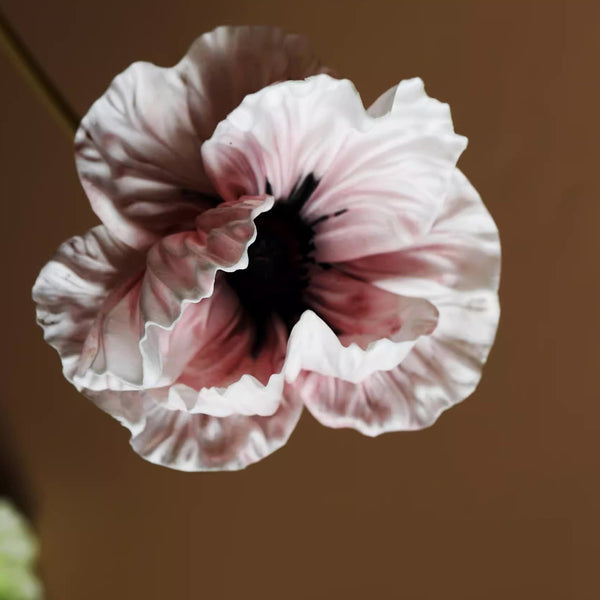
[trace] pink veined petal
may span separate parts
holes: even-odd
[[[199,216],[196,231],[181,232],[163,239],[153,247],[148,255],[145,272],[112,293],[104,304],[86,339],[73,381],[79,387],[94,390],[108,389],[119,390],[132,390],[166,386],[174,382],[205,341],[199,334],[207,327],[207,308],[198,304],[212,295],[217,269],[230,272],[248,265],[247,247],[256,237],[256,229],[252,220],[272,206],[273,198],[264,196],[256,198],[246,198],[233,206],[224,204]]]
[[[209,471],[242,469],[274,452],[285,444],[297,423],[302,410],[302,402],[296,397],[282,397],[275,412],[269,416],[250,416],[238,414],[222,418],[214,416],[169,409],[165,407],[165,397],[169,392],[164,388],[139,391],[117,392],[109,390],[96,392],[83,390],[95,404],[115,418],[131,432],[131,446],[143,458],[153,463],[182,471]]]
[[[418,298],[405,297],[380,289],[372,284],[346,274],[334,268],[326,270],[314,267],[310,272],[310,284],[305,293],[306,301],[327,323],[337,334],[345,347],[354,341],[364,349],[372,342],[384,338],[393,339],[397,338],[401,328],[405,328],[402,338],[408,339],[433,330],[437,321],[437,311],[434,306]],[[415,317],[419,315],[418,333],[414,335]],[[406,328],[414,327],[407,338]]]
[[[161,68],[148,63],[135,63],[115,78],[103,96],[96,101],[83,119],[75,138],[76,163],[80,178],[94,211],[115,237],[134,247],[146,248],[165,233],[190,228],[198,214],[210,206],[210,200],[203,195],[212,193],[212,187],[203,170],[200,150],[201,142],[194,131],[186,101],[186,87],[179,74],[173,69]]]
[[[194,390],[186,384],[199,385],[199,376],[207,386],[211,378],[227,382],[222,376],[232,364],[224,364],[218,373],[219,356],[213,354],[210,346],[205,350],[212,355],[212,363],[207,355],[192,357],[179,382],[169,388],[118,392],[111,390],[92,391],[84,388],[83,392],[132,431],[132,445],[137,452],[152,462],[183,470],[213,470],[242,468],[264,457],[284,444],[296,424],[302,409],[301,401],[284,397],[282,373],[269,374],[284,358],[286,338],[282,334],[282,325],[275,322],[268,330],[263,350],[256,360],[258,368],[254,370],[241,360],[237,366],[240,371],[254,372],[256,377],[247,374],[231,385]],[[59,352],[67,379],[73,381],[90,331],[112,290],[128,281],[145,266],[145,256],[114,239],[104,226],[98,226],[83,236],[73,238],[61,246],[53,259],[42,270],[33,289],[39,321],[44,330],[46,340]],[[206,324],[227,352],[219,357],[227,363],[240,347],[246,355],[248,341],[239,313],[232,315],[241,332],[230,340],[232,310],[239,309],[226,285],[218,285],[213,300],[217,305],[205,312]],[[171,397],[173,388],[178,394],[183,390],[192,395],[193,405],[182,407]],[[218,215],[207,213],[204,226],[218,228]],[[232,414],[224,418],[198,413],[202,410]],[[186,338],[182,329],[173,340],[173,344],[183,344]],[[237,204],[234,211],[239,215],[244,207]],[[179,322],[189,325],[182,316]],[[200,306],[202,302],[186,306]]]
[[[444,208],[432,229],[419,245],[394,254],[374,256],[340,266],[357,276],[369,277],[379,287],[400,294],[416,294],[433,302],[439,312],[438,324],[431,335],[420,337],[396,368],[388,369],[384,367],[361,380],[324,376],[318,373],[305,371],[290,387],[305,403],[314,416],[324,424],[333,427],[352,427],[368,435],[376,435],[388,431],[418,429],[432,424],[444,410],[461,401],[473,392],[481,378],[481,371],[494,340],[500,313],[497,294],[500,268],[500,246],[496,227],[476,191],[459,171],[454,171]]]
[[[310,282],[305,293],[305,299],[311,310],[306,311],[291,333],[285,370],[288,381],[293,381],[303,369],[356,382],[360,381],[377,370],[393,368],[408,354],[420,336],[429,334],[436,328],[438,313],[436,307],[424,299],[405,297],[379,289],[371,284],[333,269],[326,270],[315,268],[310,271]]]
[[[426,298],[437,305],[445,303],[467,304],[475,295],[498,290],[500,269],[500,243],[496,226],[477,192],[462,173],[456,169],[449,183],[448,199],[428,235],[415,244],[408,246],[397,252],[370,256],[335,265],[342,271],[395,293]]]
[[[429,230],[442,204],[449,180],[458,158],[466,146],[466,139],[454,133],[449,106],[427,96],[422,80],[416,78],[403,81],[394,88],[393,107],[385,119],[378,118],[371,138],[355,145],[345,145],[336,160],[336,168],[329,170],[307,209],[312,209],[313,216],[328,206],[331,217],[321,222],[318,226],[315,242],[318,250],[316,259],[327,262],[337,262],[399,249],[418,238]],[[376,107],[367,111],[370,117],[378,116]]]
[[[389,431],[414,430],[432,425],[442,412],[469,396],[479,383],[482,368],[494,339],[499,312],[497,298],[490,294],[478,307],[464,308],[448,306],[440,309],[440,331],[419,339],[401,363],[393,369],[376,372],[359,382],[352,382],[333,377],[327,377],[314,372],[304,371],[296,381],[291,384],[312,414],[324,425],[335,428],[351,427],[367,435],[375,436]]]
[[[103,96],[96,101],[82,121],[75,142],[77,168],[84,188],[95,212],[115,237],[137,248],[146,248],[165,234],[191,228],[196,215],[211,206],[214,190],[204,171],[200,150],[202,142],[212,135],[215,125],[247,95],[277,81],[300,78],[325,71],[303,37],[285,34],[277,28],[261,27],[221,27],[198,38],[181,61],[174,68],[161,68],[149,63],[137,62],[117,76]]]
[[[428,98],[419,85],[407,84],[407,101],[386,118],[373,118],[365,111],[358,94],[350,81],[336,80],[326,75],[318,75],[307,80],[276,84],[247,97],[216,129],[212,138],[203,145],[202,152],[208,174],[222,197],[232,201],[244,194],[256,194],[266,191],[268,181],[274,197],[285,200],[297,183],[312,173],[319,183],[300,210],[305,222],[314,224],[317,261],[338,262],[396,250],[413,242],[430,229],[442,205],[449,178],[466,143],[465,139],[454,134],[448,108]],[[440,118],[427,125],[427,117],[433,110]]]
[[[44,331],[44,338],[60,355],[65,377],[71,381],[76,373],[84,343],[101,308],[112,291],[134,276],[144,268],[145,255],[132,249],[114,238],[104,225],[99,225],[81,236],[75,236],[61,245],[54,256],[42,269],[34,285],[32,294],[35,302],[38,322]]]
[[[169,339],[169,346],[165,350],[166,361],[175,360],[185,365],[170,389],[164,403],[167,408],[222,417],[235,414],[250,415],[271,415],[278,409],[283,391],[283,370],[288,337],[286,328],[280,320],[274,317],[268,322],[259,350],[254,349],[257,333],[255,324],[240,304],[236,295],[226,283],[222,275],[218,273],[213,294],[200,302],[187,307]],[[202,314],[202,318],[186,318],[190,311]]]

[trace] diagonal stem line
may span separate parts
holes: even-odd
[[[78,126],[80,119],[79,117],[36,60],[23,41],[16,32],[4,14],[0,10],[0,44],[17,70],[35,91],[39,97],[57,120],[66,134],[71,138],[73,138]]]

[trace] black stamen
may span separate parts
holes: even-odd
[[[329,219],[330,215],[322,215],[313,221],[309,223],[309,226],[312,227],[328,219]]]
[[[312,226],[304,222],[300,214],[300,210],[319,183],[311,173],[302,181],[297,183],[287,199],[278,199],[272,209],[256,218],[257,237],[248,249],[249,264],[247,268],[224,275],[227,282],[237,294],[243,307],[252,317],[256,326],[256,334],[252,351],[254,357],[260,352],[265,340],[267,324],[272,313],[278,315],[290,331],[307,307],[304,298],[304,291],[309,283],[309,264],[316,264],[312,254],[315,249]],[[265,184],[266,193],[273,194],[271,183],[267,180]]]
[[[344,208],[337,211],[331,214],[322,215],[308,224],[311,228],[312,227],[330,218],[331,217],[335,217],[340,216],[348,212],[348,208]]]
[[[286,201],[289,205],[297,211],[300,212],[306,202],[312,194],[320,182],[315,179],[314,175],[311,173],[302,180],[297,182]]]

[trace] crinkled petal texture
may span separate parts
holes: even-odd
[[[264,458],[285,444],[298,421],[302,408],[301,402],[292,395],[282,397],[275,413],[269,416],[235,414],[228,417],[218,417],[211,415],[165,409],[164,396],[168,393],[164,388],[134,392],[124,392],[118,393],[108,390],[101,392],[87,392],[88,397],[132,432],[131,445],[136,452],[150,462],[184,471],[210,471],[239,470]]]
[[[340,269],[386,290],[413,297],[425,298],[435,306],[439,313],[437,325],[431,334],[419,338],[403,360],[395,367],[375,372],[357,383],[338,377],[330,377],[305,370],[292,386],[318,421],[331,427],[352,427],[367,435],[377,435],[388,431],[413,430],[431,425],[443,411],[470,395],[478,384],[482,369],[494,340],[499,318],[498,288],[500,265],[500,248],[497,229],[476,191],[460,171],[455,170],[443,208],[428,234],[415,244],[393,253],[374,255],[338,265]]]
[[[93,209],[115,238],[137,248],[147,248],[163,235],[192,227],[196,215],[209,207],[214,189],[202,166],[201,145],[213,132],[216,125],[249,94],[277,81],[302,78],[325,71],[302,36],[284,34],[280,29],[267,27],[221,27],[196,39],[184,58],[173,68],[161,68],[149,63],[137,62],[116,77],[104,95],[96,101],[82,121],[75,140],[77,170]]]
[[[311,269],[306,301],[313,310],[305,312],[291,334],[290,345],[295,351],[286,368],[287,381],[321,423],[334,427],[350,426],[372,436],[390,430],[416,429],[431,424],[443,410],[470,394],[479,380],[482,367],[494,338],[499,314],[497,298],[500,248],[496,227],[474,189],[456,168],[456,162],[467,141],[454,133],[448,106],[426,96],[421,79],[406,80],[385,94],[366,112],[352,83],[320,75],[301,82],[279,83],[247,97],[217,128],[202,150],[206,168],[220,195],[232,202],[245,194],[258,194],[268,190],[282,203],[296,197],[304,182],[313,178],[317,185],[298,207],[304,221],[313,225],[316,265]]]
[[[66,242],[39,275],[33,292],[46,340],[60,353],[65,376],[99,405],[132,429],[132,446],[150,461],[185,470],[238,469],[265,456],[285,443],[301,413],[301,402],[283,397],[287,330],[276,317],[264,324],[259,353],[254,352],[256,329],[221,273],[247,266],[247,247],[255,238],[254,218],[273,204],[267,197],[236,199],[236,207],[221,203],[202,163],[201,144],[211,136],[217,124],[248,95],[272,83],[327,72],[302,37],[268,27],[221,27],[197,39],[183,59],[172,69],[137,62],[120,74],[82,120],[75,142],[77,170],[92,207],[104,225]]]
[[[448,107],[427,97],[419,80],[407,81],[404,110],[385,119],[374,118],[366,112],[352,82],[319,75],[305,81],[285,82],[271,86],[249,96],[220,124],[202,150],[206,168],[221,196],[231,202],[242,195],[261,193],[268,189],[281,203],[302,196],[298,209],[303,221],[313,226],[316,264],[310,270],[310,281],[305,299],[312,310],[305,313],[292,332],[290,346],[297,350],[287,366],[286,375],[290,382],[304,369],[356,383],[377,371],[394,367],[410,352],[418,338],[434,330],[438,316],[436,307],[425,298],[387,292],[337,267],[342,263],[398,250],[416,242],[430,229],[436,214],[440,211],[457,160],[467,141],[454,133]],[[300,193],[307,180],[316,182],[309,195]]]
[[[253,324],[226,283],[224,273],[248,266],[247,247],[256,237],[255,217],[272,207],[273,198],[264,196],[241,199],[232,205],[225,203],[198,216],[195,230],[172,234],[155,243],[147,254],[115,240],[103,225],[65,243],[40,273],[33,292],[46,340],[60,353],[66,377],[104,409],[132,430],[132,447],[150,461],[183,470],[238,469],[260,459],[284,444],[301,414],[301,400],[283,395],[287,332],[284,325],[275,317],[265,327],[260,351],[252,353],[256,332]]]
[[[152,462],[187,471],[240,469],[283,446],[297,422],[304,403],[325,425],[354,427],[368,434],[427,426],[445,408],[465,397],[476,385],[496,330],[499,246],[496,228],[476,193],[455,167],[467,141],[454,133],[448,107],[427,96],[419,79],[401,82],[366,111],[352,83],[329,76],[302,39],[272,28],[224,27],[198,38],[182,61],[170,70],[138,62],[119,75],[82,121],[76,137],[76,161],[82,184],[102,225],[65,243],[40,273],[33,292],[46,340],[59,352],[66,378],[130,430],[133,449]],[[227,273],[248,267],[248,249],[257,236],[255,218],[284,201],[297,210],[312,243],[303,302],[309,307],[292,329],[275,313],[258,327],[228,283]]]
[[[232,201],[241,196],[265,193],[268,180],[273,194],[278,199],[288,198],[296,187],[311,174],[319,184],[299,210],[306,223],[315,223],[316,259],[322,262],[338,262],[397,250],[413,242],[429,230],[442,205],[449,179],[466,144],[466,139],[454,133],[448,107],[426,96],[421,80],[408,80],[401,88],[407,92],[403,110],[395,111],[383,118],[373,118],[365,111],[358,93],[350,81],[334,79],[326,75],[319,75],[306,80],[276,84],[246,97],[239,107],[218,125],[212,138],[203,145],[202,152],[206,169],[222,198]]]

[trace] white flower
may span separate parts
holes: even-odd
[[[170,70],[138,62],[117,77],[84,118],[76,137],[77,168],[92,206],[103,224],[65,243],[40,274],[33,291],[45,337],[61,356],[66,378],[131,430],[133,448],[150,461],[183,470],[239,469],[264,457],[286,442],[305,404],[317,419],[331,427],[353,427],[368,435],[430,426],[442,411],[471,394],[478,382],[497,327],[500,248],[496,227],[475,190],[455,166],[467,140],[454,133],[448,106],[428,97],[420,79],[402,81],[366,111],[352,83],[329,76],[302,39],[270,28],[225,27],[200,37],[180,63]]]

